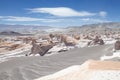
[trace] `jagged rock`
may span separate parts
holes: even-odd
[[[49,42],[51,43],[46,44],[48,43],[44,44],[40,43],[42,44],[37,44],[36,40],[33,40],[32,43],[31,53],[29,55],[33,54],[34,55],[39,54],[40,56],[44,56],[48,51],[49,50],[56,44],[51,41]],[[26,56],[27,56],[27,55],[26,54]]]
[[[49,36],[51,39],[55,37],[53,34],[49,34]]]
[[[76,40],[80,40],[80,35],[74,35],[74,37]]]
[[[114,46],[115,50],[120,50],[120,41],[116,41]]]
[[[99,39],[98,35],[97,37],[96,35],[95,39],[91,40],[93,41],[88,42],[87,46],[88,44],[88,46],[91,45],[98,45],[96,44],[100,45],[104,45],[105,44],[103,40],[104,39]]]
[[[11,51],[12,50],[18,49],[17,48],[21,45],[19,44],[14,44],[9,47],[7,49]]]
[[[67,46],[74,46],[79,42],[77,40],[69,36],[65,35],[61,35],[61,42],[65,42],[63,43]]]
[[[101,39],[99,39],[99,43],[100,45],[104,45],[105,44],[103,40]]]

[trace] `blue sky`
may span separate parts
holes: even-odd
[[[85,24],[89,24],[107,22],[119,22],[120,15],[120,9],[119,11],[120,5],[120,0],[0,0],[0,24],[16,24],[33,25],[55,26],[60,27],[67,26],[77,26]]]

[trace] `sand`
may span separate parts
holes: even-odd
[[[62,70],[54,74],[53,74],[37,79],[34,80],[119,80],[120,78],[120,62],[112,61],[101,61],[89,60],[84,63],[85,64],[79,65],[75,65]]]
[[[98,60],[102,55],[106,54],[111,53],[110,48],[114,46],[112,45],[104,45],[102,46],[97,46],[91,47],[79,48],[73,49],[66,52],[62,52],[58,54],[55,54],[50,56],[46,56],[42,57],[38,56],[22,57],[12,58],[10,60],[0,63],[0,80],[31,80],[44,76],[52,74],[63,69],[73,65],[80,65],[85,62],[85,61],[89,59],[93,59]]]

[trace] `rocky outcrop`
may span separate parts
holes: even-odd
[[[80,40],[80,35],[73,35],[73,36],[76,40]]]
[[[43,56],[56,44],[54,43],[51,41],[50,41],[47,43],[37,43],[36,40],[33,40],[32,43],[31,53],[28,55],[34,54],[32,55],[40,54],[38,55]],[[27,55],[26,54],[26,56],[27,56]]]
[[[67,46],[74,46],[79,43],[78,42],[78,41],[72,37],[65,35],[61,35],[61,42],[65,42],[63,43]]]
[[[114,47],[115,50],[120,50],[120,41],[116,41]]]
[[[19,48],[23,46],[20,44],[14,44],[12,45],[8,47],[7,46],[7,50],[11,51],[12,50],[18,49]]]
[[[91,40],[93,41],[88,42],[88,46],[91,45],[104,45],[105,44],[103,40],[104,39],[101,39],[97,36],[96,35],[95,39]]]

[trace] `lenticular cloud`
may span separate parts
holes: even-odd
[[[47,13],[55,16],[66,17],[79,16],[83,17],[84,16],[94,16],[95,14],[96,13],[91,13],[86,11],[82,11],[80,12],[67,7],[57,7],[55,8],[39,8],[27,9],[29,10],[33,13]]]

